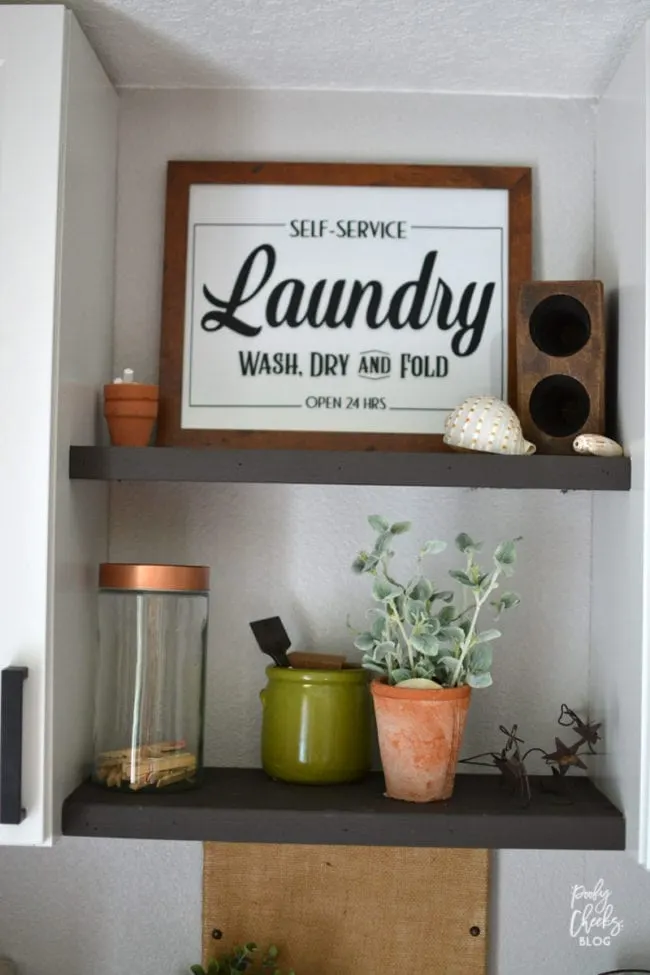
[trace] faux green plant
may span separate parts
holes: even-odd
[[[256,943],[251,942],[241,946],[236,947],[229,953],[223,955],[218,959],[212,959],[205,970],[200,964],[191,966],[192,975],[235,975],[242,972],[248,972],[252,975],[284,975],[283,971],[278,967],[279,949],[273,945],[269,946],[265,952],[261,953]],[[289,971],[286,975],[295,975],[294,971]]]
[[[513,574],[516,560],[516,543],[519,538],[502,542],[495,548],[489,568],[483,567],[476,559],[483,546],[464,533],[457,536],[454,544],[465,560],[462,568],[448,570],[448,574],[461,591],[438,587],[425,571],[425,561],[443,552],[447,546],[443,541],[427,541],[419,551],[414,575],[402,584],[391,575],[390,567],[395,539],[410,529],[410,522],[389,523],[383,516],[371,515],[367,520],[377,535],[373,547],[358,554],[352,566],[354,572],[373,576],[372,593],[377,605],[368,611],[371,622],[370,629],[357,634],[354,644],[362,653],[362,667],[387,679],[389,684],[398,685],[408,680],[423,679],[445,688],[467,684],[477,689],[491,685],[492,643],[502,635],[498,629],[479,630],[479,620],[488,603],[495,611],[495,618],[520,603],[519,595],[510,591],[499,591],[502,580]]]

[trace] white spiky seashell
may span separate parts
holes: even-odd
[[[535,453],[536,446],[524,439],[520,422],[513,409],[506,403],[494,397],[486,396],[473,396],[465,399],[446,419],[443,439],[444,443],[456,449],[480,451],[504,455],[529,455]]]
[[[602,435],[592,434],[583,434],[576,437],[573,443],[573,448],[576,453],[583,455],[591,455],[605,457],[614,457],[623,455],[623,448],[617,442],[612,439]]]

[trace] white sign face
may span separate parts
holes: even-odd
[[[186,429],[333,431],[408,434],[442,433],[446,415],[468,395],[492,394],[507,399],[508,190],[361,186],[193,185],[190,190],[181,426]]]

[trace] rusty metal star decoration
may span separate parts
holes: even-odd
[[[601,738],[600,730],[603,724],[583,721],[578,714],[563,703],[557,724],[572,731],[579,738],[573,745],[567,745],[559,738],[555,736],[555,752],[548,752],[538,747],[531,747],[522,754],[520,747],[526,742],[517,735],[518,727],[516,723],[510,728],[500,724],[499,731],[507,738],[500,752],[493,751],[482,753],[461,760],[462,763],[496,768],[500,772],[501,783],[507,785],[514,795],[518,795],[525,807],[531,803],[531,787],[526,762],[529,755],[537,751],[551,771],[553,780],[561,789],[557,794],[566,796],[567,800],[571,801],[564,786],[564,778],[572,767],[587,770],[587,765],[583,762],[581,749],[586,746],[590,754],[595,754],[594,746]]]
[[[587,744],[591,754],[595,754],[595,749],[594,747],[601,738],[600,731],[602,723],[583,722],[577,714],[565,704],[562,704],[560,716],[557,723],[565,727],[572,727],[574,731],[579,737],[582,743]]]
[[[565,775],[571,767],[576,767],[587,770],[587,767],[580,757],[579,749],[584,742],[580,741],[571,746],[567,746],[557,737],[555,737],[556,752],[550,753],[545,753],[544,760],[550,765],[556,765],[560,775]]]
[[[506,742],[500,752],[487,752],[462,760],[463,763],[496,767],[501,774],[503,784],[509,786],[513,794],[518,794],[525,806],[531,802],[531,791],[525,761],[526,756],[522,756],[519,746],[525,743],[523,739],[517,736],[518,725],[514,724],[510,730],[501,724],[499,731],[506,736]],[[491,758],[490,762],[479,761],[483,758]]]

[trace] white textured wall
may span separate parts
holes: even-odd
[[[393,521],[411,517],[415,523],[412,537],[403,539],[403,549],[414,551],[418,536],[451,539],[461,529],[478,538],[522,535],[520,572],[513,582],[522,593],[523,607],[503,618],[504,638],[495,649],[494,687],[474,695],[465,742],[466,754],[482,751],[490,740],[499,745],[498,723],[518,720],[524,736],[552,745],[553,724],[562,701],[584,707],[588,666],[588,626],[591,499],[585,494],[547,496],[544,492],[492,492],[395,488],[336,488],[247,485],[120,485],[113,488],[110,558],[117,561],[191,561],[210,565],[213,573],[207,698],[206,757],[209,764],[258,764],[260,711],[257,692],[264,685],[266,660],[256,648],[247,621],[271,615],[281,615],[296,647],[350,651],[351,639],[345,623],[348,612],[360,626],[369,600],[367,579],[355,577],[348,569],[357,549],[369,541],[373,532],[365,524],[366,513],[385,512]],[[452,551],[452,566],[462,566]]]
[[[579,852],[557,853],[534,851],[504,851],[497,855],[492,875],[491,935],[493,950],[489,975],[591,975],[623,968],[650,968],[650,932],[648,928],[648,906],[650,902],[650,879],[645,871],[624,854],[610,852],[588,853]],[[569,934],[571,914],[571,891],[574,885],[584,885],[592,891],[600,878],[611,892],[610,902],[615,916],[623,922],[622,931],[609,947],[581,947]],[[593,934],[604,933],[596,928]]]
[[[201,931],[201,845],[191,843],[64,839],[51,850],[0,848],[0,956],[12,957],[20,975],[188,975],[189,964],[199,960]],[[507,851],[493,857],[490,937],[492,957],[488,975],[591,975],[622,967],[650,967],[650,934],[647,921],[650,890],[649,875],[622,853]],[[571,888],[578,883],[593,888],[600,877],[606,882],[616,916],[623,921],[623,931],[609,948],[580,947],[569,935]],[[423,964],[417,975],[430,975]]]
[[[495,688],[475,698],[466,747],[477,750],[499,720],[524,720],[531,735],[551,734],[554,712],[565,698],[578,707],[584,706],[587,684],[591,496],[536,493],[269,486],[119,485],[112,488],[111,559],[202,561],[214,568],[207,727],[207,760],[247,764],[257,759],[259,712],[256,693],[263,681],[263,660],[255,651],[246,622],[275,612],[283,615],[296,645],[340,648],[350,643],[344,622],[349,611],[359,616],[367,603],[365,587],[347,572],[356,548],[366,542],[365,515],[376,510],[415,521],[422,536],[452,538],[460,529],[487,538],[524,534],[524,570],[517,581],[524,595],[524,608],[507,621],[507,638],[499,648]],[[166,161],[175,158],[201,158],[503,163],[529,164],[535,168],[535,273],[546,278],[590,276],[593,262],[594,121],[591,103],[507,98],[344,93],[135,91],[122,94],[120,145],[115,356],[117,369],[129,364],[143,380],[157,376]]]
[[[136,91],[122,92],[117,261],[116,365],[128,360],[143,379],[157,377],[164,212],[165,170],[167,159],[188,159],[505,164],[534,166],[534,211],[535,273],[543,278],[590,277],[593,266],[594,117],[590,101],[382,93],[259,91]]]
[[[567,0],[446,0],[424,1],[377,0],[365,5],[343,0],[285,0],[280,3],[243,3],[239,0],[225,0],[209,5],[199,0],[130,0],[128,5],[109,0],[102,3],[72,0],[71,5],[118,86],[133,88],[281,88],[461,92],[525,93],[582,97],[600,93],[636,28],[650,13],[650,0],[589,0],[588,4]]]
[[[247,620],[280,612],[297,645],[338,649],[346,644],[345,614],[358,615],[366,604],[363,583],[348,574],[347,564],[367,535],[363,519],[371,510],[413,519],[421,534],[450,538],[461,529],[489,539],[520,533],[525,536],[517,585],[525,598],[522,608],[504,621],[506,636],[498,651],[494,689],[474,695],[466,746],[477,750],[491,744],[497,723],[517,719],[531,739],[549,740],[560,701],[584,706],[588,675],[591,498],[586,494],[318,487],[120,484],[112,490],[111,558],[205,562],[214,568],[207,724],[207,760],[247,764],[257,759],[258,695],[264,668],[247,632]],[[588,102],[484,97],[282,92],[141,92],[122,95],[117,256],[116,367],[134,366],[140,379],[157,378],[165,166],[169,158],[192,158],[503,163],[532,165],[535,170],[535,264],[539,278],[590,277],[593,263],[593,113]],[[200,852],[198,846],[63,840],[51,854],[0,850],[0,950],[24,962],[24,975],[83,974],[90,958],[97,975],[121,975],[127,968],[143,975],[176,975],[199,951]],[[491,975],[591,975],[642,956],[644,940],[650,956],[650,934],[643,935],[650,880],[622,855],[524,853],[498,854],[493,882]],[[611,950],[577,948],[568,935],[570,885],[595,882],[601,874],[612,889],[614,904],[628,926]],[[67,907],[60,902],[59,877],[66,886]],[[49,944],[55,945],[57,964],[50,965]],[[73,926],[83,932],[75,943]]]
[[[61,841],[51,849],[0,848],[0,956],[14,959],[20,975],[188,975],[189,965],[200,960],[202,846],[198,844],[152,841],[148,842],[72,839]]]

